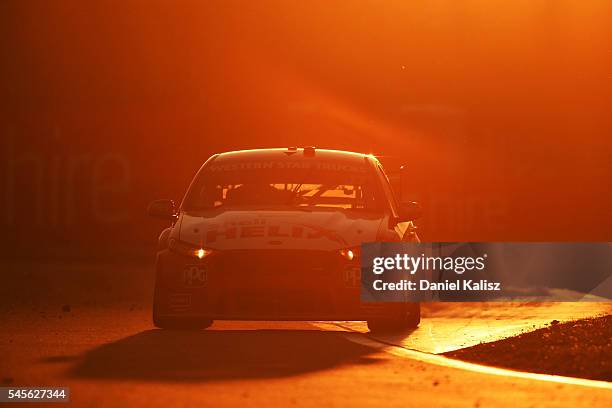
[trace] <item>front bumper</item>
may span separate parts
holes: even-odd
[[[195,316],[223,320],[360,320],[387,315],[402,305],[390,303],[360,303],[360,267],[357,261],[348,262],[335,252],[323,251],[270,250],[242,250],[218,252],[203,259],[189,258],[165,250],[158,253],[155,304],[160,316]]]

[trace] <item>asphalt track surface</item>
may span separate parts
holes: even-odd
[[[592,303],[524,304],[462,304],[426,305],[421,326],[415,331],[383,336],[370,335],[363,322],[216,322],[210,329],[193,332],[166,331],[153,328],[150,319],[150,306],[145,297],[136,301],[106,295],[107,302],[98,301],[93,290],[81,298],[73,297],[69,308],[53,299],[43,302],[13,302],[0,310],[0,380],[3,386],[70,386],[72,406],[94,406],[359,406],[612,406],[612,387],[610,383],[525,374],[457,362],[435,354],[539,328],[553,319],[560,321],[612,312],[610,304]]]

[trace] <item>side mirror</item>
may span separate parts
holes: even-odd
[[[412,201],[410,202],[400,203],[400,207],[399,212],[400,221],[413,221],[419,219],[422,215],[423,211],[421,205],[416,202]]]
[[[148,215],[158,218],[170,220],[176,220],[176,210],[175,205],[173,200],[165,199],[161,200],[155,200],[150,203],[147,210]]]

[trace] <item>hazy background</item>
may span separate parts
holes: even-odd
[[[156,236],[165,223],[145,217],[146,204],[155,197],[180,199],[193,174],[210,154],[230,149],[306,145],[378,154],[389,171],[405,163],[414,178],[409,193],[424,204],[426,214],[420,223],[424,240],[588,241],[612,239],[610,178],[612,145],[612,6],[607,1],[325,1],[309,2],[287,1],[3,1],[0,5],[0,106],[0,211],[4,250],[8,255],[78,257],[152,254]]]

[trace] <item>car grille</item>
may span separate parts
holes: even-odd
[[[218,254],[211,266],[214,273],[222,273],[226,279],[246,279],[266,277],[273,277],[281,279],[297,279],[299,275],[311,279],[328,276],[334,272],[338,265],[338,258],[335,254],[328,251],[266,250],[244,251],[225,251]]]
[[[209,296],[210,306],[218,313],[247,315],[251,312],[256,313],[267,312],[275,315],[290,314],[296,315],[322,312],[334,309],[334,285],[341,277],[339,273],[339,257],[329,251],[262,250],[258,251],[228,251],[218,254],[212,263],[209,275]]]

